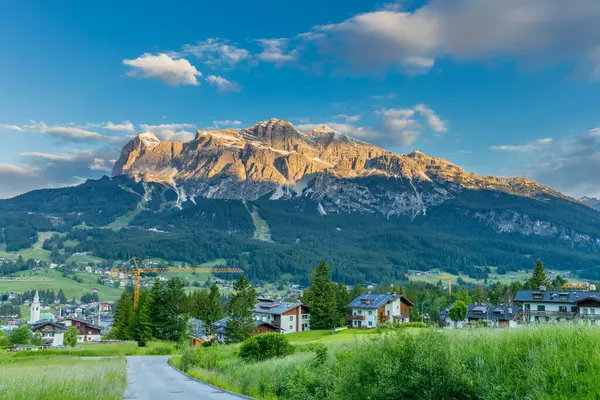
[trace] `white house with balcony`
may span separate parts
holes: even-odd
[[[283,334],[310,330],[310,315],[309,308],[300,302],[278,302],[268,299],[258,299],[253,315],[256,320],[272,324],[280,329]]]
[[[543,290],[533,291],[519,291],[513,300],[522,304],[522,320],[528,322],[558,322],[570,320],[587,320],[594,324],[600,324],[600,312],[600,292],[574,291],[547,291]]]
[[[355,328],[371,329],[387,322],[401,323],[405,322],[409,322],[409,307],[414,305],[409,299],[402,295],[382,294],[362,294],[351,302],[348,306],[352,313],[346,317],[350,322],[350,327]]]

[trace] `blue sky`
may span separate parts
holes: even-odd
[[[600,182],[595,175],[600,167],[600,5],[597,0],[572,0],[567,8],[561,0],[482,0],[374,2],[364,1],[266,1],[122,2],[3,2],[0,6],[0,162],[0,198],[35,188],[71,184],[108,173],[123,143],[136,134],[150,129],[164,140],[188,140],[195,130],[213,127],[243,127],[271,117],[286,119],[305,131],[322,122],[348,134],[403,154],[417,149],[431,155],[446,158],[473,173],[531,177],[573,196],[600,195]]]

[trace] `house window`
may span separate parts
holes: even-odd
[[[567,312],[567,307],[565,306],[559,306],[559,312]]]
[[[545,311],[545,305],[538,305],[537,307],[537,311]]]
[[[590,313],[591,314],[595,314],[595,308],[591,308],[589,309]]]
[[[289,330],[293,330],[293,326],[291,324],[289,327]]]
[[[373,322],[372,324],[372,321],[369,321],[368,324],[368,326],[372,326]]]
[[[362,314],[362,310],[358,310],[358,315],[361,315]]]
[[[368,315],[372,315],[372,311],[370,309],[368,312]]]
[[[571,312],[576,313],[578,312],[578,310],[576,306],[572,306],[571,308]]]
[[[354,321],[354,326],[357,326],[358,324],[358,322],[356,321]]]
[[[293,316],[290,316],[289,319],[291,321],[293,321]]]
[[[582,314],[588,314],[588,308],[582,308]]]

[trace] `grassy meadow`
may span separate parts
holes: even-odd
[[[75,357],[98,357],[121,356],[146,355],[169,355],[182,353],[177,347],[175,343],[167,342],[150,342],[144,347],[139,347],[136,342],[116,342],[114,343],[85,343],[72,348],[68,347],[28,352],[22,352],[8,353],[6,360],[15,359],[26,359],[43,358],[48,356]]]
[[[106,359],[88,360],[72,357],[54,357],[50,356],[30,358],[15,358],[10,355],[0,355],[0,398],[4,400],[32,400],[36,399],[53,400],[112,400],[123,399],[126,383],[126,361],[124,357]]]
[[[376,334],[357,335],[345,342],[319,343],[327,335],[296,343],[296,353],[285,358],[256,363],[245,363],[237,357],[239,346],[219,346],[189,350],[182,358],[173,358],[172,363],[187,370],[188,375],[243,394],[263,399],[442,399],[600,399],[600,383],[597,378],[600,373],[600,328],[570,325],[523,326],[518,329],[484,329],[458,330],[402,329]],[[322,350],[324,346],[328,349],[324,356]]]

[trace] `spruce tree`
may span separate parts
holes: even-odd
[[[220,291],[218,287],[215,282],[211,287],[206,300],[207,311],[205,321],[205,326],[209,327],[217,321],[222,318],[223,310],[221,300],[221,296]]]
[[[256,293],[255,289],[251,287],[250,283],[246,277],[242,275],[234,285],[234,292],[231,297],[228,313],[229,318],[225,328],[225,333],[227,341],[232,343],[241,342],[248,338],[252,335],[255,328],[255,324],[253,316],[254,309],[256,302]]]
[[[331,329],[338,326],[338,312],[336,306],[336,296],[335,285],[331,282],[329,269],[324,259],[314,272],[312,279],[312,285],[310,289],[311,295],[309,307],[310,309],[310,323],[311,329]]]
[[[134,321],[134,327],[133,331],[135,340],[137,341],[140,347],[145,347],[148,341],[152,340],[152,322],[150,316],[150,296],[148,291],[146,289],[140,293],[138,308],[136,311]]]
[[[113,326],[111,332],[111,336],[121,340],[128,340],[132,339],[132,330],[133,308],[133,299],[131,293],[128,291],[124,291],[121,296],[116,305],[114,315]]]
[[[528,285],[531,290],[539,290],[540,286],[546,285],[547,278],[542,261],[538,260],[535,265],[533,273],[531,277],[528,282]]]
[[[350,314],[350,310],[346,307],[353,299],[351,298],[349,293],[346,287],[343,283],[339,283],[339,284],[335,286],[336,292],[336,305],[338,324],[341,325],[345,325],[345,319],[346,315]]]

